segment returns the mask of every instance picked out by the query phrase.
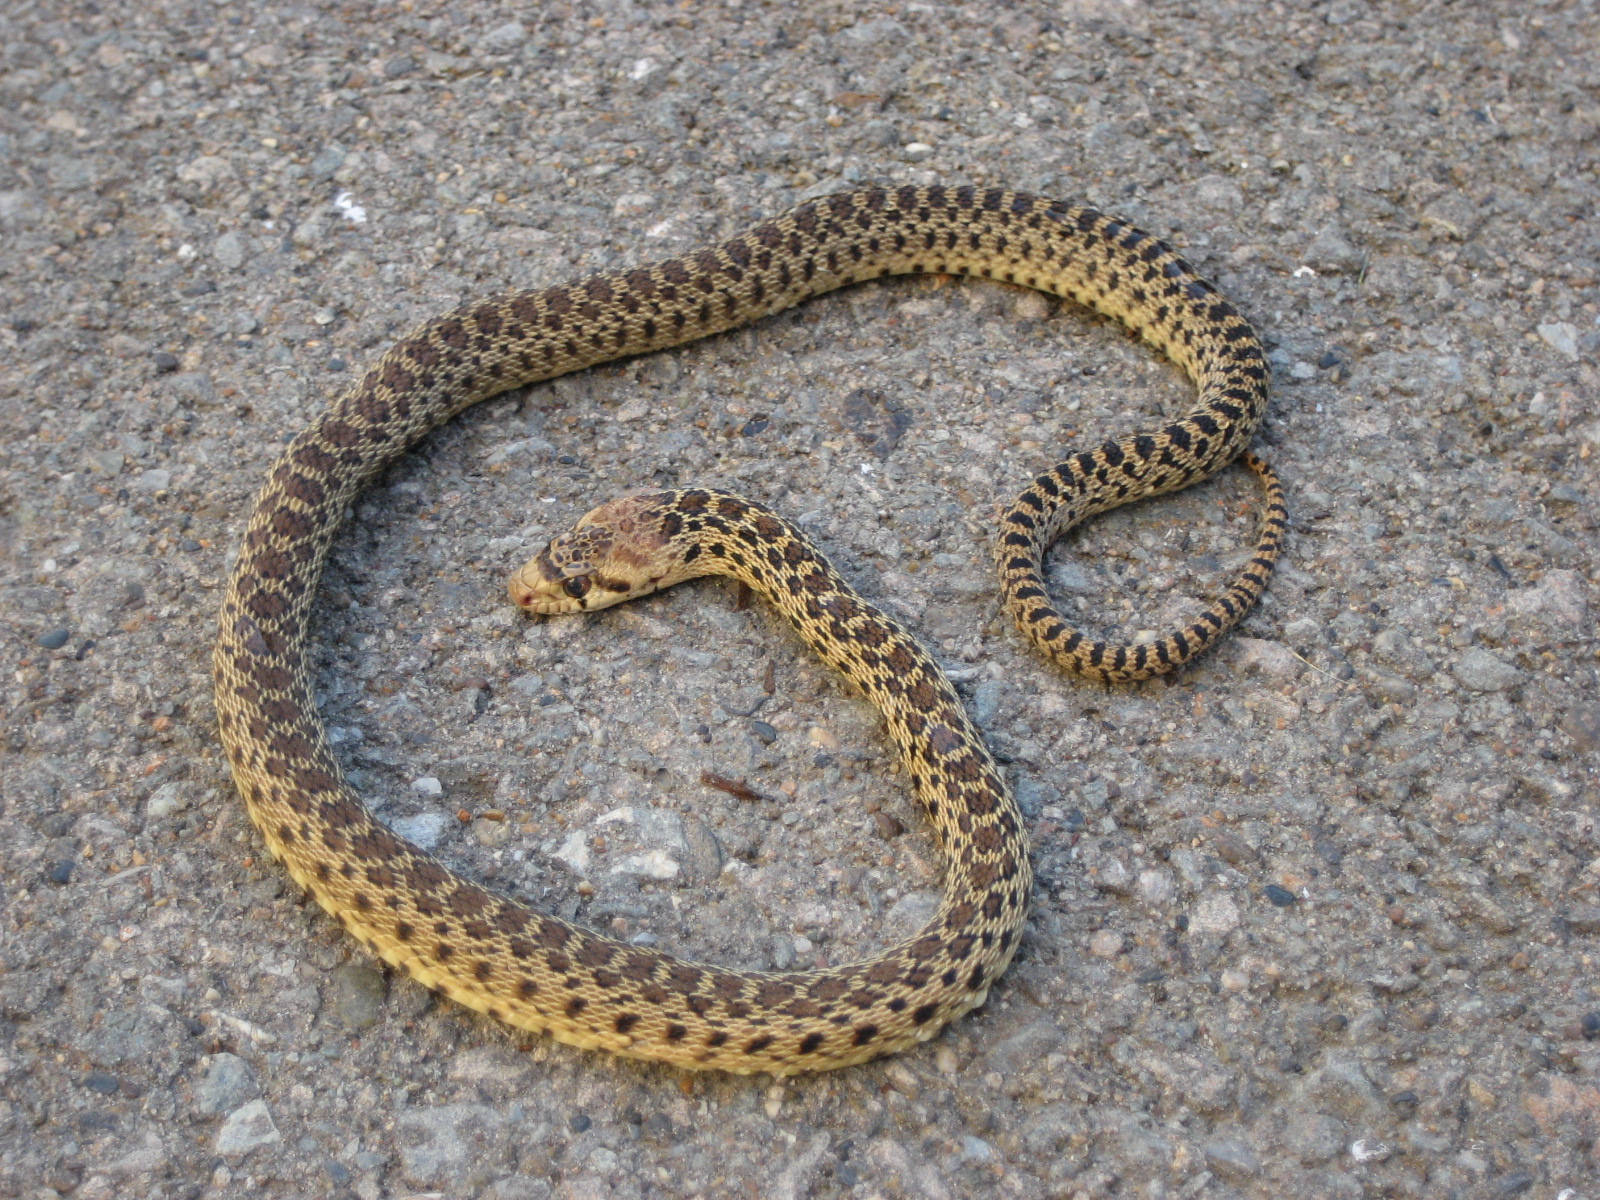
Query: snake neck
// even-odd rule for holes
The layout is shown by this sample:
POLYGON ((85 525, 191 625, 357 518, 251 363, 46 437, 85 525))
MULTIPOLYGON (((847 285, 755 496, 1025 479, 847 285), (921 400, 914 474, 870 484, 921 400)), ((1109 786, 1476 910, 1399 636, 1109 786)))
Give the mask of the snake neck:
POLYGON ((1005 884, 1006 903, 1026 904, 1028 861, 1006 850, 1021 837, 1020 817, 996 763, 947 677, 928 651, 902 626, 862 597, 845 581, 804 533, 763 505, 736 495, 705 488, 652 493, 648 498, 670 536, 673 557, 685 564, 675 578, 714 575, 734 577, 770 603, 824 663, 852 682, 883 714, 916 798, 957 867, 951 878, 970 899, 1005 884))

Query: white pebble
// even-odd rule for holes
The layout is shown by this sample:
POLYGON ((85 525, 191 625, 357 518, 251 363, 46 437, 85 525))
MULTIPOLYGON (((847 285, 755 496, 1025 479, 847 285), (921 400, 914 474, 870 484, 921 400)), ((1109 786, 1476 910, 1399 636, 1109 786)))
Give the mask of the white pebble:
POLYGON ((1380 1162, 1385 1160, 1391 1155, 1392 1151, 1390 1147, 1382 1141, 1375 1139, 1362 1138, 1354 1141, 1350 1146, 1350 1154, 1359 1163, 1376 1161, 1380 1162))
POLYGON ((1111 958, 1121 953, 1124 947, 1124 938, 1120 933, 1107 929, 1098 930, 1090 939, 1090 952, 1098 957, 1111 958))
POLYGON ((281 1138, 264 1100, 256 1099, 244 1105, 229 1115, 218 1132, 215 1147, 217 1154, 239 1156, 258 1146, 279 1142, 281 1138))
POLYGON ((389 823, 392 831, 423 850, 430 850, 436 847, 447 825, 447 819, 443 814, 433 813, 423 813, 413 816, 397 818, 389 823))

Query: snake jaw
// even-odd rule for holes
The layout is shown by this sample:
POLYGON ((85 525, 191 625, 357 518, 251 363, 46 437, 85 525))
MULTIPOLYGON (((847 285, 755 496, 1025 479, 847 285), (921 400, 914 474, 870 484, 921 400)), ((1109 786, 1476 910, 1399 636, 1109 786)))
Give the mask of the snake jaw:
POLYGON ((556 539, 537 555, 527 561, 512 575, 508 583, 508 593, 513 603, 528 613, 536 615, 561 615, 606 606, 592 602, 594 568, 581 557, 575 560, 561 539, 556 539))

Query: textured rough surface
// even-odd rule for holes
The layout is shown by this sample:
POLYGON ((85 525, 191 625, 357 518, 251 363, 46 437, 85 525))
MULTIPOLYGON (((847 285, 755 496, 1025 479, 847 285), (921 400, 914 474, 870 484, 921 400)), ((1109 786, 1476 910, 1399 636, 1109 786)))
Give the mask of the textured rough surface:
MULTIPOLYGON (((1593 210, 1600 115, 1581 54, 1600 34, 1584 6, 1187 6, 1059 5, 699 10, 606 4, 523 11, 156 5, 122 9, 18 4, 7 10, 0 124, 0 522, 8 692, 0 801, 0 1195, 359 1195, 1218 1195, 1594 1195, 1600 1069, 1595 562, 1600 381, 1593 210), (668 254, 840 186, 953 179, 1083 199, 1167 238, 1241 306, 1266 339, 1276 384, 1264 438, 1290 490, 1290 557, 1242 634, 1173 682, 1109 690, 1064 682, 1017 636, 994 600, 987 539, 996 504, 1072 445, 1173 412, 1187 396, 1172 368, 1075 310, 983 282, 873 284, 686 350, 600 369, 488 405, 430 438, 358 504, 314 611, 316 688, 340 758, 387 821, 443 816, 434 851, 471 876, 618 936, 753 969, 843 960, 914 932, 937 899, 936 866, 875 722, 763 612, 700 584, 584 622, 530 626, 503 602, 503 574, 592 503, 620 490, 693 481, 737 488, 799 518, 845 573, 919 633, 952 672, 1015 787, 1035 845, 1034 909, 1017 960, 984 1009, 911 1054, 792 1083, 694 1078, 510 1037, 402 980, 350 988, 337 971, 365 959, 267 860, 226 779, 206 679, 217 598, 248 501, 285 438, 411 324, 474 297, 668 254)), ((1050 588, 1073 620, 1130 634, 1180 621, 1248 551, 1256 492, 1234 471, 1212 485, 1100 519, 1050 557, 1050 588)))

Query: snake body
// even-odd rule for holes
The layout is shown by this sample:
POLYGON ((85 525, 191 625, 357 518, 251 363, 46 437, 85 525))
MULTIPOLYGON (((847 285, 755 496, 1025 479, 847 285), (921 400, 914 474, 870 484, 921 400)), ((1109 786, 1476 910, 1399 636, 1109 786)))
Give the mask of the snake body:
POLYGON ((1276 479, 1261 460, 1245 455, 1266 485, 1267 509, 1255 554, 1218 602, 1188 626, 1148 645, 1105 645, 1071 630, 1048 603, 1039 560, 1069 525, 1118 504, 1181 487, 1207 476, 1243 452, 1267 406, 1267 369, 1258 339, 1235 309, 1163 242, 1100 212, 1009 191, 932 186, 860 189, 810 201, 727 240, 656 264, 475 302, 424 324, 398 343, 283 450, 256 501, 223 603, 213 668, 221 737, 253 823, 295 880, 378 956, 449 997, 510 1024, 576 1045, 691 1067, 782 1074, 844 1066, 911 1045, 982 1001, 1016 948, 1031 880, 1021 816, 943 673, 907 633, 851 592, 804 537, 759 505, 699 489, 675 494, 656 520, 697 525, 732 573, 768 593, 824 658, 878 703, 948 858, 942 908, 918 935, 867 961, 808 971, 753 973, 702 965, 602 937, 467 881, 378 822, 344 781, 314 704, 306 656, 308 612, 330 543, 355 495, 427 431, 473 404, 507 389, 728 330, 853 282, 893 274, 928 272, 984 276, 1069 298, 1117 318, 1175 361, 1198 385, 1198 402, 1184 417, 1077 454, 1033 480, 1004 518, 996 556, 1007 604, 1028 636, 1063 666, 1109 682, 1169 671, 1202 650, 1258 599, 1278 553, 1286 517, 1276 479))

